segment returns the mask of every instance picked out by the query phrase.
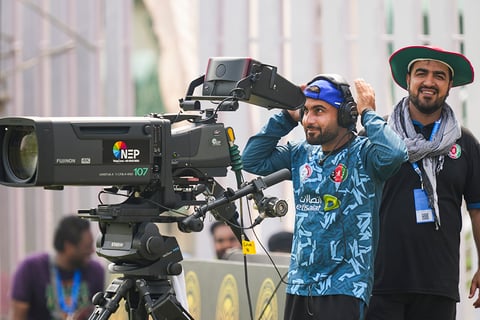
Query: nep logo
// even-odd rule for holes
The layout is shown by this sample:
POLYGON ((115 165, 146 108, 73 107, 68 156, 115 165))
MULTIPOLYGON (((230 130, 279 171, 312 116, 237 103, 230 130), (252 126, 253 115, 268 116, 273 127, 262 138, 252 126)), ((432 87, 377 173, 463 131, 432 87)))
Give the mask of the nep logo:
POLYGON ((103 149, 102 156, 103 154, 103 164, 108 165, 113 163, 121 165, 125 165, 132 164, 136 165, 141 164, 151 164, 150 140, 146 139, 135 139, 117 140, 109 139, 103 141, 102 145, 103 149))
POLYGON ((120 163, 129 162, 135 162, 133 163, 140 162, 138 158, 140 154, 140 150, 138 149, 129 149, 124 141, 117 141, 113 144, 113 148, 112 150, 114 157, 113 162, 122 162, 120 163))

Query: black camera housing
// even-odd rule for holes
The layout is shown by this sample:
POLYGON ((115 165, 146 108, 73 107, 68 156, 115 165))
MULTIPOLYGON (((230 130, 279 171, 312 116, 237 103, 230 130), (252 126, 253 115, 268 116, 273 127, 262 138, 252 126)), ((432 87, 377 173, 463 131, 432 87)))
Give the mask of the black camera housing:
POLYGON ((153 114, 143 117, 11 117, 0 118, 0 184, 12 187, 25 187, 42 186, 49 189, 61 189, 65 186, 113 186, 118 189, 128 189, 157 204, 148 206, 146 215, 152 214, 148 208, 161 206, 160 211, 178 208, 185 205, 196 204, 195 197, 206 188, 212 188, 214 178, 226 176, 228 167, 232 164, 229 138, 223 124, 216 121, 218 111, 235 111, 240 101, 267 108, 294 109, 302 108, 306 99, 301 89, 278 74, 276 67, 263 64, 251 58, 221 58, 210 58, 205 74, 191 82, 184 99, 179 100, 182 111, 177 114, 153 114), (200 100, 218 101, 216 109, 202 109, 200 100), (202 85, 203 96, 193 96, 195 88, 202 85), (172 128, 173 123, 188 125, 172 128))

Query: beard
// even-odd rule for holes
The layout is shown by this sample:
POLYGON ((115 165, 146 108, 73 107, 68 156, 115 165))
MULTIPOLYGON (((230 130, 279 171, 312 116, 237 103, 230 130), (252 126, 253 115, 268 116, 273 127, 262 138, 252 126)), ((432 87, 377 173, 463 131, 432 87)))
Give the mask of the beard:
MULTIPOLYGON (((432 114, 441 109, 443 106, 448 96, 448 91, 445 96, 439 96, 435 99, 419 99, 420 92, 424 87, 420 87, 416 93, 410 89, 408 90, 410 102, 414 105, 417 110, 424 114, 432 114)), ((438 90, 434 89, 429 90, 434 90, 438 95, 438 90)))
POLYGON ((329 130, 327 129, 323 130, 322 128, 311 126, 309 126, 305 128, 305 133, 307 142, 312 145, 323 145, 327 143, 332 141, 337 138, 339 134, 337 130, 329 130), (313 129, 316 131, 312 132, 308 132, 309 129, 313 129))
POLYGON ((88 263, 90 259, 85 257, 72 257, 69 259, 69 263, 72 268, 76 269, 85 267, 88 263))

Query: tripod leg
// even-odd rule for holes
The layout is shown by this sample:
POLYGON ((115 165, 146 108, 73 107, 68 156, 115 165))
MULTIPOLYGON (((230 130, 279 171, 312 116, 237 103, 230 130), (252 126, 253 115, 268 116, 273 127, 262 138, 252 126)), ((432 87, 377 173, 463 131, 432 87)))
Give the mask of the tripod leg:
POLYGON ((145 303, 145 308, 148 314, 155 320, 173 319, 178 320, 194 320, 192 316, 187 312, 177 300, 171 290, 170 283, 166 280, 160 281, 161 285, 157 286, 153 283, 148 284, 144 279, 137 279, 136 283, 139 293, 145 303), (153 292, 149 291, 153 288, 153 292))
POLYGON ((105 320, 109 318, 111 314, 115 312, 118 308, 120 300, 125 297, 129 290, 134 287, 134 281, 131 279, 114 279, 107 289, 104 294, 98 293, 93 297, 92 302, 96 305, 95 309, 88 319, 89 320, 105 320))

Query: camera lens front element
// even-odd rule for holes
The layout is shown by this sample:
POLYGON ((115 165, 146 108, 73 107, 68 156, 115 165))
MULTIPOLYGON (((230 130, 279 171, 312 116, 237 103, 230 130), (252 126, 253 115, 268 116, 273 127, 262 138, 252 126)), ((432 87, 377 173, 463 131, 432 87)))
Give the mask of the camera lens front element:
POLYGON ((4 140, 2 153, 3 153, 2 161, 4 162, 4 165, 6 177, 10 182, 22 183, 30 181, 34 176, 37 170, 38 152, 38 147, 37 136, 33 126, 12 126, 5 128, 4 140))

